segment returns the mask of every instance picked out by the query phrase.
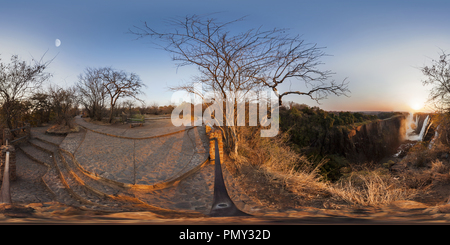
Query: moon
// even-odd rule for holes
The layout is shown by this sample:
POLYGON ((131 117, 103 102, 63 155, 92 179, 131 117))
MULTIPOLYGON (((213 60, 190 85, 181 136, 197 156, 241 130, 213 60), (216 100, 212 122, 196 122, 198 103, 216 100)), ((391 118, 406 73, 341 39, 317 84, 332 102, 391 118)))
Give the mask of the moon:
POLYGON ((58 47, 61 45, 61 41, 58 39, 56 39, 55 42, 55 46, 58 47))

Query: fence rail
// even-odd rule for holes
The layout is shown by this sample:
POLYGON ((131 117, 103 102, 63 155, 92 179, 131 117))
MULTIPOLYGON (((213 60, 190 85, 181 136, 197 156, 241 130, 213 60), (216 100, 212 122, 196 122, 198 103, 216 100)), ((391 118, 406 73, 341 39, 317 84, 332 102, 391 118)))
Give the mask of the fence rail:
POLYGON ((23 136, 19 138, 13 140, 9 143, 14 143, 15 142, 23 139, 28 138, 28 135, 24 135, 26 136, 23 136))
POLYGON ((25 126, 17 128, 12 129, 6 128, 3 129, 3 144, 5 145, 7 141, 11 144, 20 140, 25 139, 29 139, 31 136, 31 128, 30 123, 25 123, 25 126), (25 134, 25 135, 18 138, 14 139, 14 134, 11 133, 20 130, 24 130, 25 134))
POLYGON ((25 129, 29 126, 22 126, 24 127, 14 128, 16 129, 11 129, 10 132, 12 132, 23 129, 25 129))

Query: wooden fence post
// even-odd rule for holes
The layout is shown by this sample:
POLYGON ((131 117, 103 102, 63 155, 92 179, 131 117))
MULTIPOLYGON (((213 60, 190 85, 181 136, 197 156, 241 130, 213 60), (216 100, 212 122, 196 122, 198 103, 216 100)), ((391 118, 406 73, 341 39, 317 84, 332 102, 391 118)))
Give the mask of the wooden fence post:
POLYGON ((220 129, 208 128, 208 125, 206 129, 207 131, 208 136, 209 134, 210 144, 210 160, 212 161, 216 158, 216 154, 215 147, 216 149, 215 140, 213 139, 217 139, 218 143, 218 149, 220 161, 223 162, 224 160, 223 142, 222 137, 222 132, 220 129))
POLYGON ((11 142, 11 132, 9 128, 4 128, 3 131, 3 145, 6 145, 6 141, 8 140, 8 142, 11 142))
POLYGON ((26 126, 25 130, 27 137, 27 139, 31 139, 31 127, 30 123, 25 123, 25 128, 26 126))

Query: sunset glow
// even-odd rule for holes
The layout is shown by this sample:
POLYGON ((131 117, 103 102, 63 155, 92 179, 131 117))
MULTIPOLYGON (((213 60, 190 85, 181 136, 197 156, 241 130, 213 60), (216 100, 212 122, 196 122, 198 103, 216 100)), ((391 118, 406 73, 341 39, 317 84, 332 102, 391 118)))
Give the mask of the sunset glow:
POLYGON ((423 109, 424 109, 424 102, 423 102, 419 100, 412 100, 411 102, 410 100, 409 106, 415 111, 419 111, 423 109))
POLYGON ((421 104, 417 102, 416 102, 412 104, 411 107, 412 109, 417 111, 418 110, 422 109, 423 106, 421 104))

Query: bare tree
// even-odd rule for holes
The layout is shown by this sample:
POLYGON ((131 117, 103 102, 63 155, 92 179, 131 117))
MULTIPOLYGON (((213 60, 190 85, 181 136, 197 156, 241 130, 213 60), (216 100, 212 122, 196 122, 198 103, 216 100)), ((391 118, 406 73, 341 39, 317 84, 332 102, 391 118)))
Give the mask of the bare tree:
POLYGON ((99 74, 99 69, 90 68, 86 68, 83 74, 78 75, 78 81, 76 85, 79 95, 78 97, 79 101, 85 108, 88 111, 89 117, 98 120, 102 120, 102 112, 105 106, 107 93, 99 74))
POLYGON ((72 127, 72 119, 75 115, 74 110, 73 110, 77 103, 76 98, 76 88, 74 87, 63 88, 56 85, 49 87, 48 97, 50 102, 51 108, 55 116, 54 117, 56 123, 63 126, 68 125, 66 126, 72 127))
MULTIPOLYGON (((195 15, 180 19, 170 19, 171 26, 175 28, 173 32, 158 32, 145 22, 143 27, 135 27, 130 32, 139 38, 150 37, 162 40, 166 45, 158 45, 163 49, 171 53, 174 61, 178 62, 178 66, 194 65, 198 68, 199 74, 192 83, 171 87, 172 90, 182 90, 202 96, 202 94, 195 90, 194 82, 201 82, 203 90, 217 92, 221 98, 227 99, 238 100, 237 96, 233 98, 228 98, 231 94, 244 96, 251 91, 257 91, 267 88, 272 89, 278 97, 280 104, 283 97, 290 94, 307 95, 317 101, 325 98, 329 94, 343 95, 348 91, 346 82, 336 83, 328 80, 332 74, 330 71, 320 71, 317 66, 321 64, 320 58, 324 56, 322 49, 312 45, 305 44, 298 36, 294 37, 287 36, 286 29, 261 30, 261 28, 253 29, 240 33, 233 33, 227 28, 245 19, 241 18, 233 21, 222 23, 213 18, 203 17, 195 15), (279 85, 292 78, 302 81, 312 88, 307 91, 290 90, 285 92, 278 92, 279 85)), ((240 138, 237 127, 222 127, 226 145, 237 153, 237 144, 240 138)), ((237 125, 236 118, 224 118, 228 122, 234 121, 233 125, 237 125)))
POLYGON ((137 107, 138 110, 141 115, 143 115, 147 113, 147 107, 146 102, 142 100, 140 106, 137 107))
POLYGON ((131 100, 127 100, 123 102, 123 106, 128 109, 128 115, 131 116, 132 114, 132 109, 133 109, 135 105, 135 101, 131 100))
POLYGON ((429 102, 433 103, 436 109, 445 112, 450 112, 450 55, 442 51, 440 55, 439 60, 432 60, 432 65, 428 66, 422 67, 421 72, 428 78, 422 82, 425 87, 429 85, 433 86, 430 91, 429 98, 429 102))
POLYGON ((0 65, 0 97, 2 104, 2 112, 4 115, 4 120, 9 128, 13 128, 13 121, 15 116, 18 103, 30 96, 32 91, 40 87, 44 81, 48 80, 51 75, 45 72, 45 70, 51 62, 51 61, 42 62, 43 56, 39 61, 33 59, 33 64, 28 64, 24 61, 21 61, 17 55, 12 55, 10 63, 6 64, 2 62, 0 65))
POLYGON ((442 143, 449 145, 450 141, 449 137, 450 135, 450 54, 446 54, 442 49, 438 60, 432 59, 432 66, 425 66, 421 68, 422 73, 426 76, 426 79, 421 82, 425 86, 433 86, 430 90, 428 102, 431 108, 438 112, 436 119, 439 125, 436 129, 438 132, 439 137, 442 143))
POLYGON ((100 78, 103 82, 103 86, 105 87, 106 91, 109 96, 110 104, 110 114, 109 121, 111 124, 113 117, 113 113, 116 102, 120 98, 126 97, 130 97, 135 99, 141 101, 137 96, 143 93, 141 88, 146 86, 141 81, 138 75, 134 73, 126 73, 125 71, 121 71, 115 70, 111 68, 103 68, 99 70, 99 74, 100 78))
POLYGON ((159 110, 159 104, 157 102, 153 102, 149 107, 151 115, 152 114, 158 115, 159 113, 158 114, 159 110))
POLYGON ((49 96, 46 92, 42 91, 38 91, 34 93, 30 99, 31 105, 32 116, 35 120, 34 122, 30 122, 34 125, 40 126, 42 124, 40 123, 45 123, 50 121, 51 109, 51 105, 49 100, 49 96))
POLYGON ((272 59, 266 66, 261 75, 256 79, 261 82, 264 86, 271 88, 278 97, 280 107, 282 104, 282 97, 292 94, 309 96, 313 100, 319 103, 321 100, 326 99, 329 94, 333 94, 337 96, 347 96, 348 91, 348 83, 346 79, 338 83, 330 79, 334 73, 328 70, 322 71, 317 66, 324 64, 319 60, 326 55, 322 50, 324 48, 319 48, 315 45, 307 44, 298 36, 291 38, 287 36, 280 36, 275 38, 271 41, 271 45, 276 47, 276 51, 270 59, 272 59), (283 92, 278 92, 278 86, 284 82, 303 81, 307 89, 303 91, 293 89, 283 92))

